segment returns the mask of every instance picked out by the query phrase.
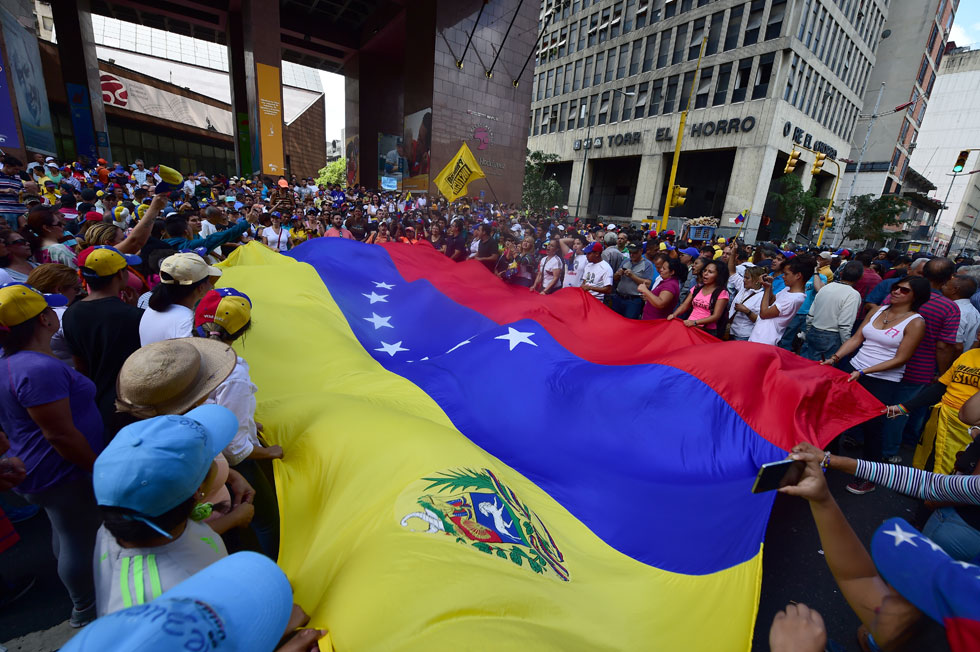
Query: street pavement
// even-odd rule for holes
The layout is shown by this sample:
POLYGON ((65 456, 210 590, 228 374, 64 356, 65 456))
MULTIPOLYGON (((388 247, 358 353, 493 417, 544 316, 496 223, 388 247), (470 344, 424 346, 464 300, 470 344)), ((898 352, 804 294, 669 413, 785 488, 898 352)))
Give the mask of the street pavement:
MULTIPOLYGON (((766 535, 761 596, 752 651, 768 652, 768 631, 774 615, 792 601, 804 603, 820 612, 824 619, 829 636, 850 652, 859 652, 855 636, 859 622, 840 593, 827 567, 808 505, 803 499, 779 495, 775 501, 766 535)), ((25 597, 0 614, 0 642, 6 642, 33 632, 40 632, 61 625, 57 631, 29 636, 28 641, 10 649, 25 652, 47 652, 55 650, 66 630, 62 624, 70 613, 71 604, 57 576, 50 541, 50 529, 46 517, 42 514, 16 526, 23 540, 0 557, 0 572, 5 578, 33 572, 38 582, 25 597)), ((867 546, 874 531, 881 522, 892 516, 902 516, 915 525, 921 525, 920 502, 880 488, 865 496, 854 496, 844 489, 850 477, 831 471, 827 475, 832 492, 860 538, 867 546)), ((20 505, 16 496, 3 494, 4 502, 20 505)), ((902 451, 909 458, 911 452, 902 451)))

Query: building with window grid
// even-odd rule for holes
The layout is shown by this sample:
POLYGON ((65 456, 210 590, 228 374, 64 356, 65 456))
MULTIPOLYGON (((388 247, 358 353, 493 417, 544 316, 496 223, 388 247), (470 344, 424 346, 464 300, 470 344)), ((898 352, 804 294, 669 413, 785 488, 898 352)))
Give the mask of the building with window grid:
MULTIPOLYGON (((580 0, 543 4, 540 23, 543 35, 537 55, 528 147, 559 155, 554 170, 567 193, 572 215, 636 220, 661 216, 681 111, 691 98, 676 183, 689 189, 686 205, 671 210, 671 219, 706 216, 721 218, 722 233, 735 230, 734 217, 748 208, 747 235, 762 238, 781 236, 778 207, 771 198, 795 142, 826 153, 831 157, 846 157, 889 7, 883 0, 580 0), (695 69, 703 38, 706 42, 701 71, 695 86, 695 69)), ((829 197, 837 172, 836 166, 828 162, 816 178, 818 192, 829 197)), ((795 172, 807 187, 814 155, 805 150, 795 172)), ((809 234, 815 225, 797 224, 800 234, 809 234)))

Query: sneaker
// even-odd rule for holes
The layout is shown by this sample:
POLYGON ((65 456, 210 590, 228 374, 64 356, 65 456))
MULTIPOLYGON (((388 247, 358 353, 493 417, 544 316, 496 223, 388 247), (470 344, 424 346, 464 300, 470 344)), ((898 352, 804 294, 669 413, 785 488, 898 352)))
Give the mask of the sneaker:
POLYGON ((25 506, 5 511, 5 513, 12 523, 20 523, 30 519, 38 514, 40 510, 40 506, 36 505, 25 505, 25 506))
POLYGON ((2 610, 22 597, 34 586, 36 579, 33 575, 18 579, 8 584, 0 579, 0 610, 2 610))
POLYGON ((888 457, 886 461, 891 464, 903 464, 903 459, 901 455, 894 455, 889 457, 888 457))
POLYGON ((69 623, 71 628, 81 628, 88 624, 96 619, 96 606, 94 601, 90 606, 82 610, 72 608, 71 617, 69 623))
POLYGON ((872 482, 865 480, 856 480, 847 484, 846 489, 853 494, 862 495, 873 491, 876 487, 872 482))

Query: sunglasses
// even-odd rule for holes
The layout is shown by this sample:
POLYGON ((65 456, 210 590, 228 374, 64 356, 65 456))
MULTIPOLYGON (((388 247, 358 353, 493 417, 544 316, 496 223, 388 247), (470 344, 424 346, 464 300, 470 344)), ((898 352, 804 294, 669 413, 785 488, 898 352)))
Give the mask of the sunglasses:
POLYGON ((26 239, 21 238, 19 239, 13 240, 6 243, 8 246, 21 245, 26 245, 27 243, 26 239))
POLYGON ((892 291, 897 292, 904 295, 910 294, 913 290, 907 286, 895 286, 892 291))

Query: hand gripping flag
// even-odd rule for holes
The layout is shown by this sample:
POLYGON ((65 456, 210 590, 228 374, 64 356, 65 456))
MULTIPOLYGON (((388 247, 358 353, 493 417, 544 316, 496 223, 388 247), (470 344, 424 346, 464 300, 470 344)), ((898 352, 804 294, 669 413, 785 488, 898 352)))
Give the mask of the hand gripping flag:
POLYGON ((477 179, 486 177, 465 141, 456 154, 434 179, 435 184, 446 198, 450 201, 454 201, 460 197, 466 195, 468 183, 477 179))
POLYGON ((253 243, 238 249, 225 263, 221 283, 247 293, 254 303, 252 329, 236 346, 250 366, 266 437, 286 452, 274 465, 282 524, 280 562, 315 627, 327 629, 335 650, 500 649, 551 650, 749 650, 760 589, 762 543, 773 496, 750 491, 760 464, 780 459, 800 439, 823 445, 843 429, 880 413, 881 405, 843 374, 766 345, 719 341, 677 322, 626 320, 576 288, 543 297, 503 283, 478 263, 454 263, 431 248, 368 244, 318 237, 282 256, 253 243))

